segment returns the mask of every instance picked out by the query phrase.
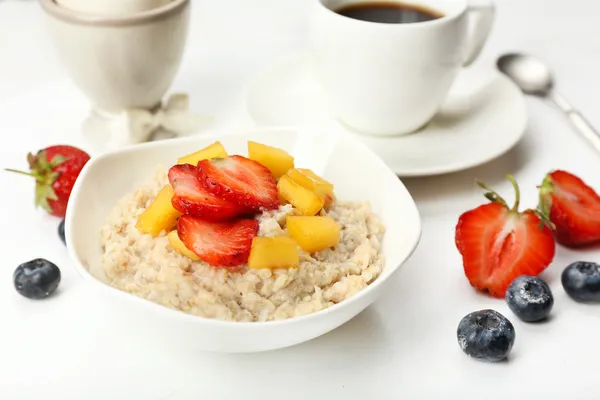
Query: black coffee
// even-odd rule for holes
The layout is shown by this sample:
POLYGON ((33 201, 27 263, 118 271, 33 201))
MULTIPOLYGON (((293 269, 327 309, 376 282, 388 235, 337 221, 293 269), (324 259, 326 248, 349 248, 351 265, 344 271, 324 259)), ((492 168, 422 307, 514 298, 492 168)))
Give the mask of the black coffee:
POLYGON ((336 13, 347 17, 363 21, 396 24, 414 23, 435 20, 444 16, 441 12, 422 6, 391 1, 383 2, 370 2, 351 4, 347 5, 335 10, 336 13))

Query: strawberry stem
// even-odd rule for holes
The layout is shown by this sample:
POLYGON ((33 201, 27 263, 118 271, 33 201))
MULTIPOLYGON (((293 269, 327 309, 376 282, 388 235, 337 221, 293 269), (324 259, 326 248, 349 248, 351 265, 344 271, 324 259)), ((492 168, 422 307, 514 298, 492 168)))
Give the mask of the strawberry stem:
MULTIPOLYGON (((484 194, 485 197, 492 202, 497 203, 507 208, 509 208, 505 200, 495 191, 486 186, 482 181, 477 180, 477 185, 487 191, 484 194)), ((520 202, 520 190, 517 182, 515 178, 511 175, 507 173, 506 177, 511 183, 515 191, 515 201, 513 206, 510 211, 517 212, 519 208, 520 202)))
POLYGON ((552 194, 554 190, 553 184, 549 174, 545 176, 545 177, 542 183, 538 188, 540 189, 539 194, 539 202, 537 207, 536 212, 539 217, 541 221, 540 226, 540 230, 544 224, 548 226, 552 231, 556 229, 555 225, 551 222, 550 217, 550 211, 552 204, 552 194))
POLYGON ((40 179, 40 177, 36 174, 28 172, 12 169, 5 168, 5 171, 10 172, 16 173, 32 177, 36 179, 38 182, 40 179))
POLYGON ((484 194, 485 197, 492 202, 500 204, 508 208, 508 206, 506 202, 498 193, 493 190, 489 188, 481 181, 478 180, 476 181, 478 186, 487 191, 484 194))
POLYGON ((507 178, 511 183, 512 184, 515 191, 515 201, 513 206, 511 210, 512 211, 518 212, 518 210, 520 203, 520 190, 518 184, 513 176, 509 174, 507 174, 507 178))

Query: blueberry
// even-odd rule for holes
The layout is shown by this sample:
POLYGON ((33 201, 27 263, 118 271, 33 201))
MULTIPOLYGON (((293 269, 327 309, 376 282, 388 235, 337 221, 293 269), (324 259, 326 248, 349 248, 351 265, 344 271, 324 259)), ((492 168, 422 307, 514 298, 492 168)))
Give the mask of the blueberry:
POLYGON ((552 293, 548 285, 538 277, 524 275, 516 278, 510 285, 507 290, 505 298, 509 307, 517 317, 526 322, 534 322, 546 319, 553 307, 554 301, 552 293))
POLYGON ((60 223, 58 227, 58 234, 63 243, 66 245, 65 232, 65 220, 63 219, 60 223))
POLYGON ((494 310, 481 310, 469 314, 462 319, 457 330, 457 336, 459 345, 465 354, 478 360, 494 362, 500 361, 506 358, 513 346, 515 339, 515 331, 511 322, 501 314, 494 310))
POLYGON ((564 288, 568 295, 576 301, 581 302, 600 302, 600 265, 596 263, 579 261, 571 264, 563 271, 561 279, 564 288))
POLYGON ((55 291, 61 280, 61 273, 58 267, 54 264, 44 259, 35 259, 18 266, 13 275, 14 284, 17 292, 26 297, 32 299, 42 299, 47 297, 55 291))

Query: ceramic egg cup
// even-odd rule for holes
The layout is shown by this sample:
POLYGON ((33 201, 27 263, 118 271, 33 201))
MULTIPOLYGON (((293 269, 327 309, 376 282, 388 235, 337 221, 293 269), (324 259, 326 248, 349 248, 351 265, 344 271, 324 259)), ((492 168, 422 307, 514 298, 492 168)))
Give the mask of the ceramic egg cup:
MULTIPOLYGON (((134 11, 120 7, 121 13, 111 9, 74 8, 75 4, 89 4, 82 0, 58 3, 54 0, 40 0, 61 61, 73 81, 91 102, 92 111, 84 126, 84 134, 92 147, 107 150, 145 141, 157 128, 164 127, 164 116, 170 112, 171 123, 175 117, 186 118, 187 97, 179 96, 163 104, 163 98, 168 90, 179 68, 186 44, 189 29, 190 0, 175 0, 159 3, 156 7, 134 11)), ((185 125, 185 133, 196 130, 198 119, 188 118, 180 125, 185 125)), ((121 3, 112 2, 116 7, 121 3)))

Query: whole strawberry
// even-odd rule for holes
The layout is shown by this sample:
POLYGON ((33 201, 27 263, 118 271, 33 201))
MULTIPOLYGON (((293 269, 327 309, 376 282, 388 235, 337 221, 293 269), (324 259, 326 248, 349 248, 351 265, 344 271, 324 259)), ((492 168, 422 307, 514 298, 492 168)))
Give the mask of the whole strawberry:
POLYGON ((512 183, 516 193, 515 205, 510 209, 504 199, 481 183, 478 184, 487 191, 484 196, 492 202, 463 213, 460 217, 455 231, 455 243, 462 257, 465 274, 472 286, 495 297, 503 298, 508 287, 514 279, 522 275, 537 276, 552 262, 555 252, 555 242, 546 217, 536 210, 519 211, 519 188, 513 177, 509 175, 508 178, 512 183))
POLYGON ((8 168, 7 171, 14 172, 34 177, 36 181, 35 194, 35 202, 36 206, 40 206, 50 214, 60 217, 64 217, 66 212, 67 205, 73 186, 83 167, 88 161, 90 157, 87 153, 75 147, 64 145, 57 145, 48 147, 39 151, 35 155, 30 153, 27 156, 30 172, 25 172, 8 168))
POLYGON ((538 208, 541 212, 547 215, 556 228, 554 233, 557 242, 565 246, 574 247, 600 242, 600 197, 592 188, 588 186, 578 177, 568 172, 560 170, 556 170, 547 174, 540 188, 540 200, 538 208))

